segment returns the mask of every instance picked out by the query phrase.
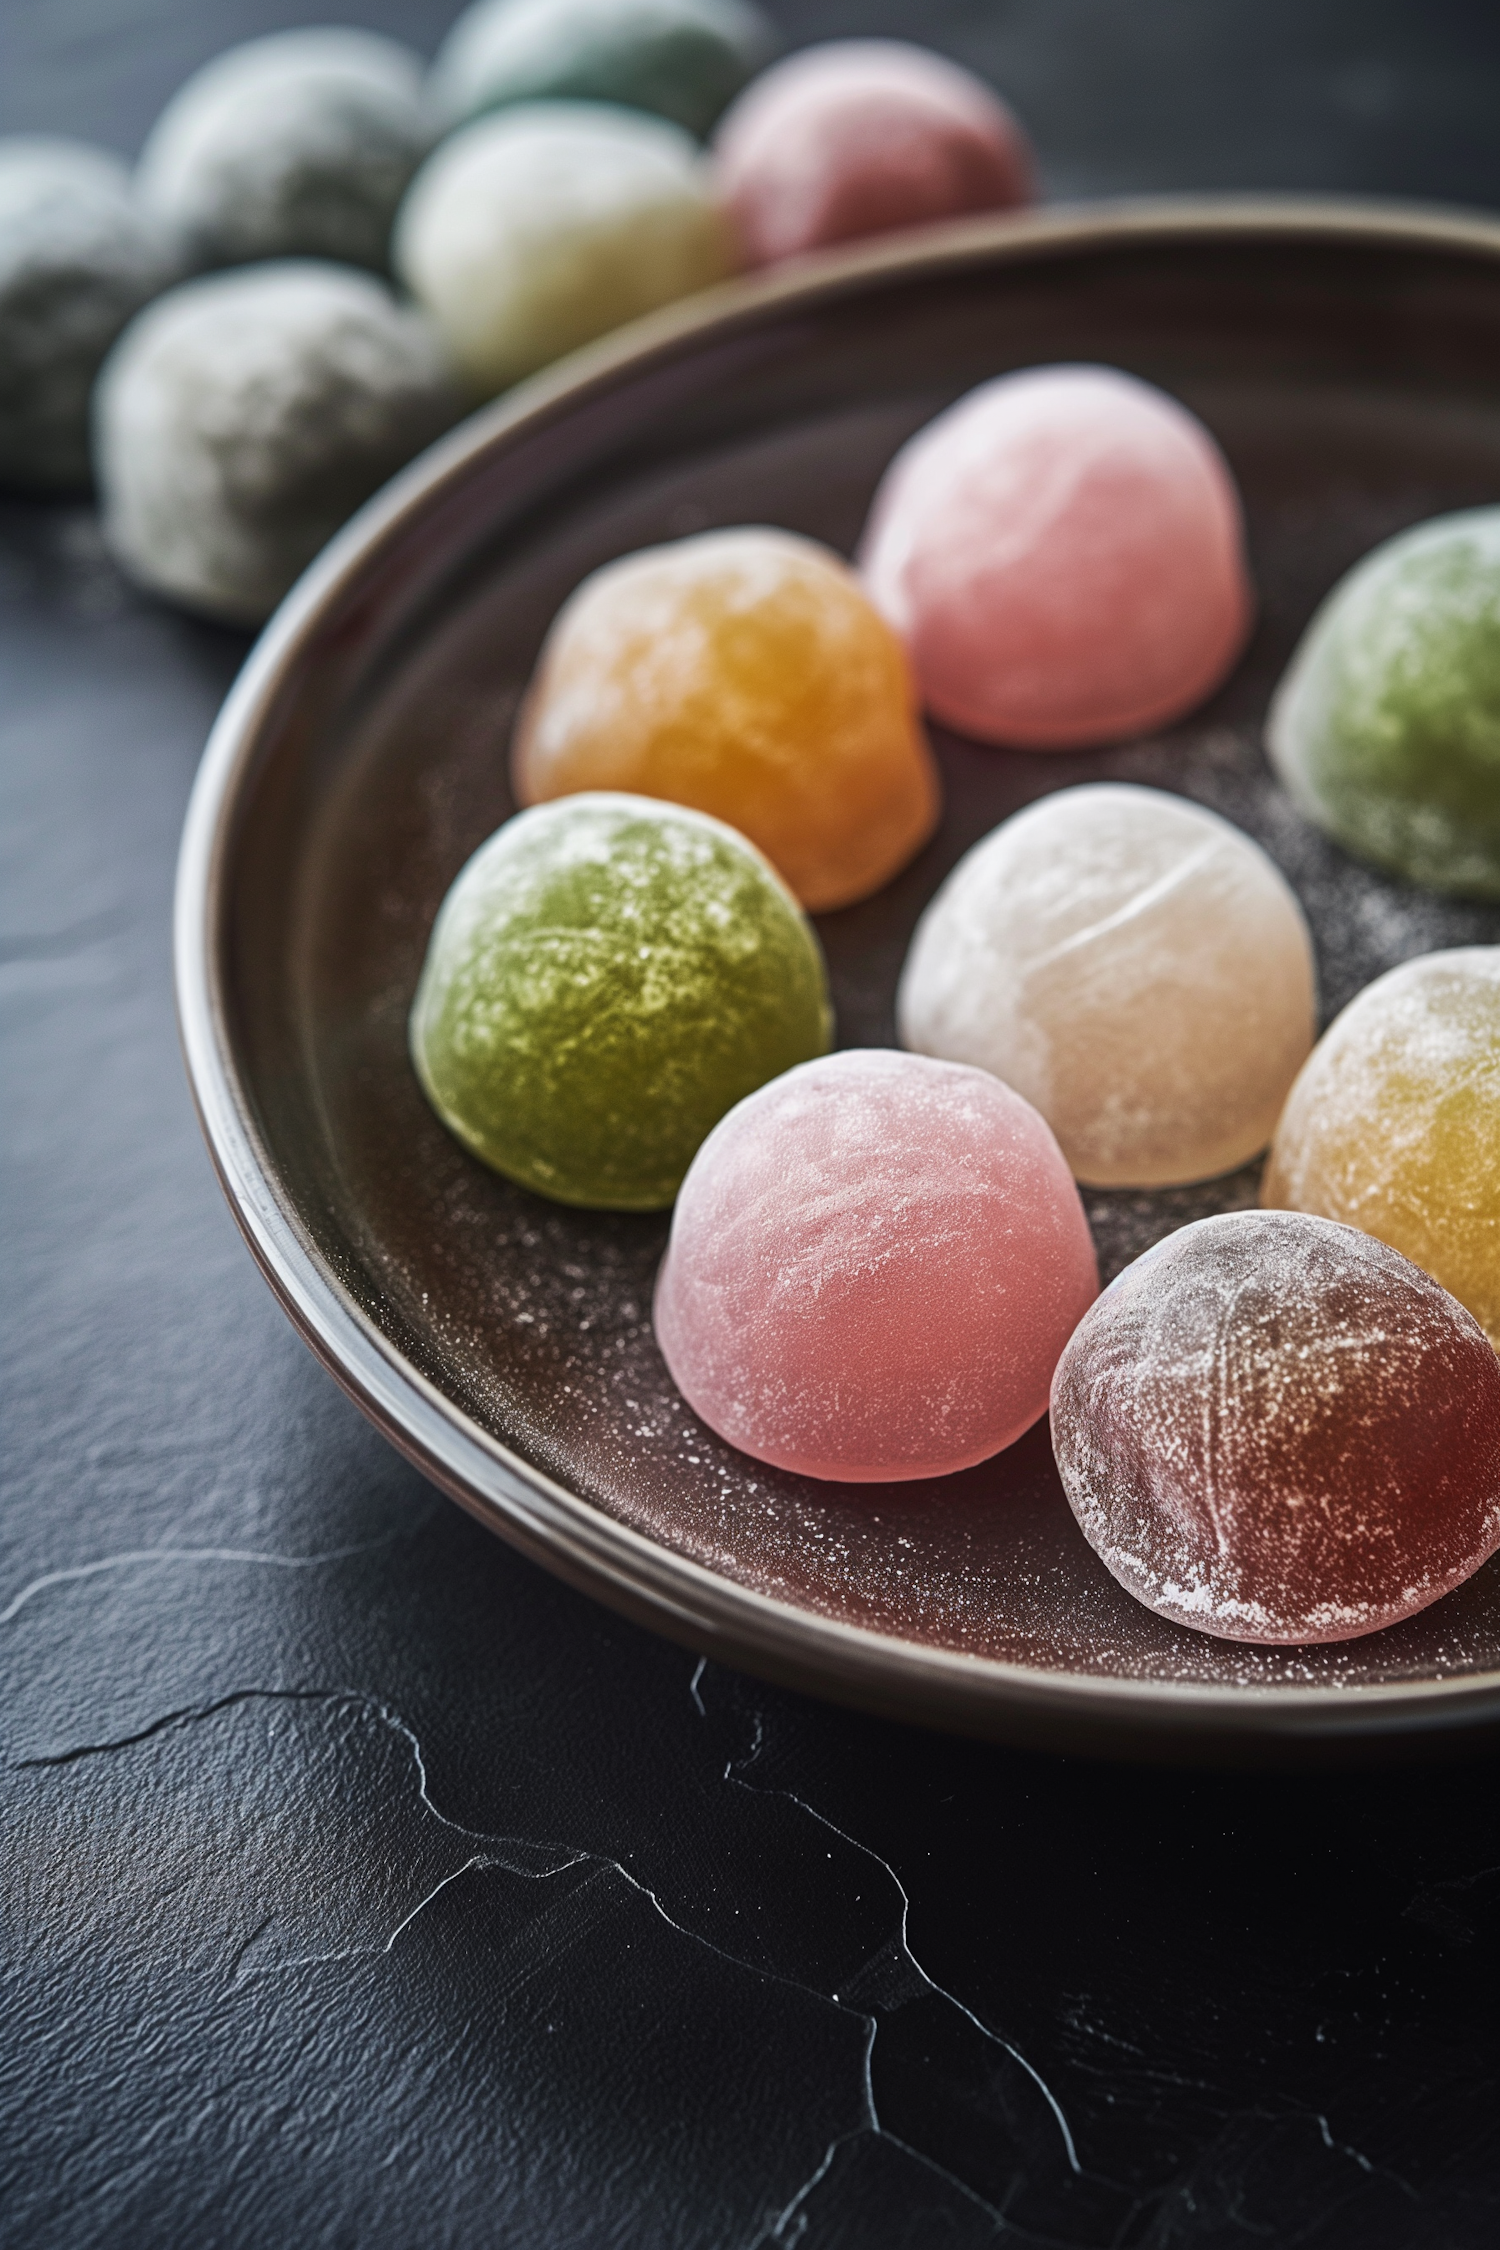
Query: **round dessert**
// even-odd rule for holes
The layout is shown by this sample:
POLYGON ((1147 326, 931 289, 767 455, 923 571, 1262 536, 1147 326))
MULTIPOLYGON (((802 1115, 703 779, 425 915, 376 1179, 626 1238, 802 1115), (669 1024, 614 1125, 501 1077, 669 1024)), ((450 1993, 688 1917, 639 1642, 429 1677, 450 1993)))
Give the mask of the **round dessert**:
POLYGON ((1320 1214, 1377 1236, 1427 1271, 1468 1309, 1500 1350, 1500 947, 1478 947, 1428 954, 1389 972, 1359 994, 1329 1028, 1295 1082, 1277 1129, 1261 1197, 1266 1205, 1320 1214))
POLYGON ((1096 1256, 1079 1198, 1048 1127, 1028 1104, 987 1074, 886 1050, 855 1050, 803 1065, 738 1105, 703 1144, 684 1182, 655 1294, 655 1332, 670 1371, 692 1407, 721 1437, 760 1460, 809 1476, 862 1482, 940 1476, 979 1462, 1012 1442, 1044 1412, 1051 1373, 1068 1335, 1097 1292, 1096 1256))
POLYGON ((1264 851, 1229 823, 1180 797, 1131 785, 1098 783, 1055 793, 1022 810, 976 845, 952 872, 918 925, 897 992, 898 1035, 910 1049, 991 1070, 1031 1101, 1048 1120, 1077 1178, 1098 1187, 1155 1187, 1206 1179, 1238 1167, 1264 1147, 1315 1034, 1314 964, 1307 925, 1294 893, 1264 851))
POLYGON ((408 181, 433 141, 435 129, 423 92, 421 60, 413 51, 387 38, 354 29, 318 28, 282 32, 234 47, 195 73, 170 101, 145 143, 137 177, 142 203, 180 236, 191 262, 206 267, 293 256, 318 257, 385 271, 391 223, 408 181))
POLYGON ((1435 891, 1500 900, 1500 506, 1443 516, 1387 541, 1346 575, 1316 613, 1273 700, 1266 736, 1272 760, 1299 809, 1357 857, 1435 891))
POLYGON ((1115 1578, 1159 1615, 1220 1637, 1266 1643, 1332 1642, 1375 1631, 1423 1608, 1462 1582, 1500 1545, 1500 1362, 1473 1319, 1427 1275, 1380 1241, 1321 1218, 1279 1211, 1223 1214, 1186 1227, 1128 1266, 1081 1322, 1058 1364, 1051 1397, 1053 1445, 1066 1494, 1085 1535, 1115 1578))
POLYGON ((728 228, 709 195, 706 166, 686 133, 664 121, 597 103, 525 104, 470 123, 440 146, 418 172, 398 217, 392 252, 399 274, 438 325, 462 369, 480 391, 489 395, 641 314, 703 288, 729 272, 733 258, 728 228))
POLYGON ((897 454, 879 488, 861 548, 861 564, 874 599, 907 642, 928 708, 944 723, 982 740, 1028 749, 1064 749, 1110 741, 1165 724, 1194 708, 1222 681, 1240 653, 1253 616, 1239 501, 1229 469, 1211 436, 1191 414, 1161 391, 1108 367, 1064 366, 1026 370, 985 383, 922 430, 897 454))
POLYGON ((720 123, 714 142, 715 179, 748 265, 761 266, 837 243, 972 213, 1014 207, 1032 199, 1032 170, 1027 140, 1012 112, 979 78, 939 55, 897 40, 845 40, 805 49, 770 69, 740 95, 720 123))
POLYGON ((117 343, 101 375, 95 404, 97 461, 107 542, 123 567, 142 584, 209 615, 250 626, 263 620, 326 541, 364 499, 457 418, 463 407, 441 346, 427 322, 369 274, 310 261, 266 263, 181 284, 138 317, 117 343))
POLYGON ((739 828, 767 855, 809 911, 841 907, 876 890, 910 859, 934 829, 939 809, 938 783, 901 646, 840 557, 814 542, 777 529, 745 527, 697 535, 604 565, 574 592, 551 629, 516 729, 512 771, 518 798, 531 803, 588 788, 620 789, 694 806, 739 828))
POLYGON ((463 406, 440 342, 421 314, 399 305, 374 276, 302 258, 182 283, 130 324, 102 370, 94 411, 105 539, 127 574, 187 607, 243 625, 259 625, 347 516, 462 413, 463 406))
POLYGON ((0 484, 36 491, 80 489, 89 483, 89 396, 100 365, 121 329, 140 308, 177 276, 176 249, 134 201, 125 167, 102 152, 68 140, 18 136, 0 140, 0 484))
POLYGON ((410 1020, 411 1054, 423 1087, 442 1120, 478 1158, 522 1185, 569 1204, 639 1211, 669 1206, 697 1147, 722 1115, 767 1079, 827 1050, 833 1024, 818 939, 775 873, 742 837, 701 813, 600 792, 519 814, 488 839, 455 879, 435 922, 410 1020))
POLYGON ((534 100, 577 100, 606 102, 659 115, 701 137, 743 83, 775 53, 780 38, 771 22, 747 0, 479 0, 458 18, 440 49, 430 78, 435 104, 454 123, 506 104, 534 100))

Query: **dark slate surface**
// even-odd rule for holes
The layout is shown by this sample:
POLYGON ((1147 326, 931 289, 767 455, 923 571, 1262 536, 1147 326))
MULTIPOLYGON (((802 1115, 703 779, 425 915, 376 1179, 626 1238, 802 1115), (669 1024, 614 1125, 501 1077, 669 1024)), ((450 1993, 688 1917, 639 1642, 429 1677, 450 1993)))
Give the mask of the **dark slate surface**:
MULTIPOLYGON (((0 1601, 7 1953, 0 2091, 0 2236, 19 2245, 460 2245, 917 2250, 1006 2242, 1169 2250, 1317 2244, 1320 2250, 1488 2250, 1500 2234, 1500 2073, 1493 2028, 1500 1871, 1495 1763, 1296 1779, 1144 1773, 1008 1755, 853 1718, 718 1672, 615 1620, 513 1556, 426 1487, 367 1429, 293 1337, 241 1248, 200 1149, 174 1046, 166 924, 174 843, 197 751, 244 646, 130 595, 103 560, 88 510, 9 507, 0 544, 7 1413, 0 1601)), ((1054 192, 1258 185, 1428 193, 1500 205, 1500 15, 1439 0, 1012 0, 782 0, 794 33, 911 28, 988 68, 1034 122, 1054 192)), ((296 18, 277 0, 7 0, 0 23, 0 127, 91 134, 130 152, 181 73, 230 40, 296 18)), ((444 6, 374 0, 320 11, 435 43, 444 6)))

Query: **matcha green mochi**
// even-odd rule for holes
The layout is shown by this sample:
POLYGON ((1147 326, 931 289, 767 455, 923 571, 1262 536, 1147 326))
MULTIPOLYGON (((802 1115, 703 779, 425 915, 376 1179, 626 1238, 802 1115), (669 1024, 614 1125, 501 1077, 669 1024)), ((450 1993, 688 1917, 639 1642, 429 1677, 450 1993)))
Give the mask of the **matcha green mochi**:
POLYGON ((419 1079, 443 1122, 482 1160, 525 1186, 569 1204, 643 1210, 669 1206, 698 1145, 733 1104, 782 1071, 828 1051, 833 1026, 822 954, 810 925, 772 867, 736 831, 702 814, 627 795, 588 792, 525 811, 507 823, 467 862, 448 893, 435 923, 411 1015, 411 1050, 419 1079))
POLYGON ((531 100, 587 100, 619 104, 661 115, 702 137, 743 84, 772 57, 781 42, 774 26, 750 0, 478 0, 454 24, 434 63, 431 86, 438 112, 453 123, 502 105, 531 100))
POLYGON ((1268 724, 1269 754, 1298 807, 1356 856, 1438 892, 1500 900, 1500 506, 1439 517, 1386 542, 1348 573, 1315 614, 1273 701, 1268 724))

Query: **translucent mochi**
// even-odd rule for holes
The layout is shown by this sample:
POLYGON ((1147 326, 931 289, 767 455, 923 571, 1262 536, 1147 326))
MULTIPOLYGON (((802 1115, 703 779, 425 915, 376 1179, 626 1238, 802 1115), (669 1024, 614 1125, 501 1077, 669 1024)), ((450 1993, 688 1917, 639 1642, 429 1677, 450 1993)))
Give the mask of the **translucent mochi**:
POLYGON ((370 274, 309 260, 265 263, 184 283, 159 299, 127 328, 104 365, 95 396, 96 457, 107 541, 122 566, 141 583, 187 606, 238 624, 259 624, 354 508, 458 417, 462 406, 446 356, 429 323, 370 274))
POLYGON ((480 0, 457 19, 438 53, 430 82, 441 114, 454 122, 517 101, 562 100, 609 102, 663 116, 696 135, 704 134, 731 97, 776 50, 779 36, 767 18, 744 0, 480 0))
POLYGON ((941 888, 918 925, 897 992, 898 1035, 910 1049, 989 1070, 1026 1097, 1048 1120, 1076 1176, 1091 1185, 1149 1187, 1206 1179, 1239 1166, 1265 1146, 1315 1032, 1314 966, 1306 921, 1288 883, 1258 846, 1228 823, 1182 798, 1131 785, 1099 784, 1054 793, 1015 815, 970 851, 941 888))
POLYGON ((513 752, 514 788, 523 803, 591 788, 620 789, 694 806, 738 827, 766 854, 810 911, 840 907, 877 889, 911 858, 936 825, 939 787, 901 646, 839 556, 813 542, 775 529, 744 528, 707 533, 627 557, 596 572, 572 595, 552 627, 518 724, 513 752))
POLYGON ((687 134, 661 120, 596 103, 525 104, 476 120, 442 143, 418 173, 399 212, 393 243, 395 269, 441 329, 455 357, 479 392, 493 393, 625 322, 721 279, 733 264, 728 228, 709 196, 706 166, 687 134))
POLYGON ((1238 497, 1226 462, 1202 424, 1163 392, 1107 367, 1065 366, 1008 374, 980 387, 936 419, 897 454, 879 488, 861 549, 861 566, 876 603, 907 641, 928 709, 946 724, 977 738, 1027 749, 1060 749, 1105 742, 1164 724, 1192 709, 1225 677, 1244 644, 1252 614, 1238 497))
POLYGON ((1272 760, 1300 810, 1359 858, 1437 891, 1500 900, 1500 506, 1444 516, 1386 542, 1354 568, 1323 603, 1305 634, 1272 704, 1267 737, 1272 760))
POLYGON ((415 52, 385 37, 353 29, 317 28, 278 33, 231 48, 191 76, 163 111, 143 150, 137 178, 143 205, 177 233, 191 262, 207 267, 294 256, 326 258, 385 271, 391 223, 407 183, 436 136, 422 86, 422 64, 415 52))
POLYGON ((1295 1083, 1278 1127, 1263 1188, 1266 1205, 1316 1213, 1375 1235, 1421 1266, 1466 1306, 1500 1350, 1500 946, 1434 953, 1397 967, 1360 993, 1329 1028, 1295 1083))
POLYGON ((1031 163, 1026 138, 1011 111, 982 81, 945 58, 899 41, 847 40, 803 50, 760 76, 731 106, 714 138, 715 179, 748 263, 756 267, 835 243, 975 212, 1012 207, 1031 199, 1031 163))
POLYGON ((178 274, 174 245, 137 205, 124 166, 103 152, 62 138, 0 137, 0 484, 41 491, 86 487, 89 480, 89 395, 101 362, 127 321, 178 274))
POLYGON ((722 1114, 767 1079, 827 1049, 833 1024, 818 940, 779 879, 742 837, 699 814, 618 795, 594 794, 524 813, 502 826, 460 871, 437 916, 411 1015, 410 1046, 418 1076, 439 1117, 478 1158, 525 1186, 566 1203, 641 1211, 669 1205, 696 1149, 722 1114))
POLYGON ((1230 1639, 1293 1644, 1343 1640, 1396 1623, 1459 1585, 1500 1545, 1500 1363, 1475 1322, 1446 1292, 1397 1252, 1359 1232, 1299 1213, 1261 1212, 1213 1216, 1179 1231, 1126 1269, 1083 1320, 1058 1364, 1051 1397, 1053 1445, 1066 1494, 1085 1535, 1115 1577, 1150 1608, 1175 1622, 1230 1639))
POLYGON ((884 1050, 856 1050, 804 1065, 739 1104, 704 1143, 683 1184, 655 1294, 655 1333, 671 1373, 696 1413, 730 1443, 773 1465, 816 1477, 870 1482, 942 1475, 981 1460, 1012 1442, 1044 1412, 1051 1373, 1069 1333, 1098 1290, 1093 1244, 1077 1193, 1049 1130, 1027 1103, 984 1073, 884 1050))

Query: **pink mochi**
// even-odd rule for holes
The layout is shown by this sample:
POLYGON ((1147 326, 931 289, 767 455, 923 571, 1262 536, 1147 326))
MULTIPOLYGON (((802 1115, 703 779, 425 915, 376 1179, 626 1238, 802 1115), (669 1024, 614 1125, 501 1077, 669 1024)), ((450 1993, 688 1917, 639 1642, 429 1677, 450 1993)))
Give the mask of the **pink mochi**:
POLYGON ((1014 207, 1032 199, 1030 145, 1012 112, 980 79, 936 54, 897 41, 847 40, 806 49, 760 75, 734 102, 716 132, 712 156, 718 198, 731 217, 747 264, 757 267, 838 243, 970 213, 1014 207))
POLYGON ((976 389, 917 434, 896 456, 877 491, 859 560, 871 596, 906 642, 929 712, 965 735, 1024 749, 1065 749, 1112 741, 1166 724, 1204 700, 1232 668, 1250 631, 1254 601, 1244 557, 1242 513, 1231 473, 1215 442, 1193 415, 1155 387, 1103 366, 1059 366, 1005 375, 976 389))
POLYGON ((702 1144, 681 1189, 654 1298, 655 1335, 674 1379, 697 1414, 730 1443, 770 1464, 816 1478, 871 1481, 936 1477, 977 1463, 1010 1444, 1043 1414, 1060 1352, 1099 1290, 1094 1248, 1077 1190, 1049 1127, 1030 1104, 985 1071, 889 1050, 852 1050, 798 1066, 736 1105, 702 1144))

